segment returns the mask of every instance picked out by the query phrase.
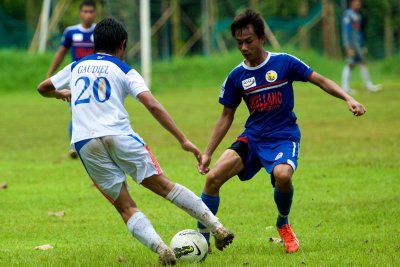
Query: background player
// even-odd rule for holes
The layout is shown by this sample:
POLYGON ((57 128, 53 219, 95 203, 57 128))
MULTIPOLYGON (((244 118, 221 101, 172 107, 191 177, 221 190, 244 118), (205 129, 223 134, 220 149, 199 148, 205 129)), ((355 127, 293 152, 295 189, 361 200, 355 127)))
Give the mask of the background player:
POLYGON ((374 85, 371 80, 366 64, 365 53, 366 55, 366 50, 362 28, 362 16, 360 12, 362 7, 362 0, 349 0, 349 8, 345 10, 342 22, 342 41, 346 56, 346 64, 343 69, 342 74, 342 89, 349 93, 356 94, 355 90, 350 88, 351 74, 352 69, 358 64, 360 65, 360 74, 368 91, 375 92, 381 90, 381 85, 374 85))
POLYGON ((172 182, 168 179, 151 153, 148 146, 139 135, 132 130, 127 112, 123 106, 126 96, 131 95, 140 101, 158 121, 165 128, 177 139, 184 150, 192 152, 199 161, 201 157, 200 152, 176 125, 164 107, 153 97, 141 76, 134 70, 122 61, 126 49, 127 33, 123 26, 113 19, 105 19, 97 25, 94 32, 95 53, 77 62, 71 63, 58 73, 40 84, 38 90, 43 96, 56 98, 71 101, 73 126, 72 142, 87 172, 99 190, 114 206, 120 214, 133 236, 153 251, 159 254, 161 264, 175 264, 176 259, 174 253, 163 241, 154 229, 147 217, 139 210, 127 190, 125 173, 129 174, 138 183, 170 201, 209 227, 214 234, 217 248, 223 250, 233 239, 234 235, 220 223, 198 196, 183 186, 172 182), (62 88, 71 88, 67 90, 62 88))
MULTIPOLYGON (((249 9, 235 17, 231 27, 231 34, 235 39, 238 47, 245 60, 231 71, 222 86, 219 101, 223 106, 222 113, 215 126, 212 134, 199 165, 199 171, 204 174, 208 172, 206 181, 201 198, 215 215, 221 202, 219 197, 221 185, 237 174, 242 181, 251 179, 263 167, 270 175, 272 184, 274 188, 274 198, 278 211, 278 215, 276 223, 277 229, 283 241, 286 252, 294 252, 298 250, 299 243, 288 221, 288 216, 291 208, 294 191, 292 180, 292 176, 297 167, 300 137, 300 131, 296 122, 297 118, 293 111, 294 105, 294 94, 292 84, 295 81, 311 82, 330 94, 345 101, 349 110, 355 115, 359 116, 365 113, 364 107, 341 89, 337 84, 314 71, 301 61, 293 56, 281 53, 273 53, 266 51, 263 47, 266 40, 264 22, 260 14, 249 9), (235 112, 242 99, 246 104, 250 114, 246 122, 244 131, 231 146, 220 157, 212 170, 208 173, 212 155, 222 140, 232 124, 235 112)), ((199 222, 199 230, 209 240, 209 230, 199 222)))
MULTIPOLYGON (((81 23, 76 25, 70 26, 64 30, 60 46, 47 73, 47 78, 53 75, 62 62, 69 49, 71 49, 71 55, 72 61, 77 61, 88 55, 93 54, 94 47, 93 38, 93 33, 95 26, 94 22, 96 15, 96 5, 94 1, 86 0, 82 2, 81 1, 79 15, 81 23)), ((71 148, 70 153, 71 158, 77 158, 77 154, 75 150, 71 148)), ((72 123, 70 120, 68 128, 68 132, 71 140, 72 128, 72 123)))

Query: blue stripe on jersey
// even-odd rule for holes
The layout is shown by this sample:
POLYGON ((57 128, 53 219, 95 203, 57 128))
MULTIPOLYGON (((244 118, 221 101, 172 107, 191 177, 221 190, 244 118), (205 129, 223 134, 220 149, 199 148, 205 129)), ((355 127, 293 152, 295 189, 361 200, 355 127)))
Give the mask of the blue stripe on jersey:
POLYGON ((71 66, 71 73, 77 64, 83 61, 90 60, 102 60, 109 61, 115 64, 116 65, 126 74, 132 69, 129 65, 124 62, 116 57, 111 55, 99 53, 95 53, 97 54, 90 55, 78 61, 74 62, 71 66))

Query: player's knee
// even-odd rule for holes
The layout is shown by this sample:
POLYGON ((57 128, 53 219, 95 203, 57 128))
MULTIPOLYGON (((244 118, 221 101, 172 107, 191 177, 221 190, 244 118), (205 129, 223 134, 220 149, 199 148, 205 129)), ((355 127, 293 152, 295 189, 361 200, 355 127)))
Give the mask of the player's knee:
POLYGON ((293 171, 290 166, 276 166, 274 170, 274 175, 276 183, 276 184, 284 186, 287 185, 291 185, 292 181, 292 177, 293 171))
POLYGON ((287 175, 275 175, 275 183, 278 185, 287 186, 285 185, 290 185, 291 183, 291 176, 287 175))
POLYGON ((220 178, 215 172, 211 172, 207 174, 206 184, 205 185, 206 189, 209 189, 206 191, 211 191, 214 193, 218 192, 221 186, 220 178))

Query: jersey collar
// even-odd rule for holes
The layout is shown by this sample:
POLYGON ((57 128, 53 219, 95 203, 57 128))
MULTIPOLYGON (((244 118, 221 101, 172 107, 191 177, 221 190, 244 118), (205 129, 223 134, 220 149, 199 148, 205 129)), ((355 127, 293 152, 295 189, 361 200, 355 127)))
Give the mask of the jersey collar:
POLYGON ((271 54, 271 52, 268 52, 267 58, 260 64, 258 66, 252 67, 249 66, 245 64, 245 60, 243 60, 241 64, 243 67, 244 68, 248 70, 256 70, 264 66, 265 65, 266 65, 270 58, 271 54))

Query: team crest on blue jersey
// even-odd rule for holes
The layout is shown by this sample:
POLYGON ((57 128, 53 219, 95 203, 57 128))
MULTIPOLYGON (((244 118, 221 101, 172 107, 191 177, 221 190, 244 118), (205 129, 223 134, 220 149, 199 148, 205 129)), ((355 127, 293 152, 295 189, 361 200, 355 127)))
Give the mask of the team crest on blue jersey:
POLYGON ((251 77, 251 78, 246 79, 242 81, 242 85, 245 90, 256 86, 256 81, 255 77, 251 77))
POLYGON ((273 82, 277 80, 278 76, 276 72, 277 71, 271 70, 267 72, 265 76, 267 81, 269 82, 273 82))
POLYGON ((83 41, 84 37, 82 33, 74 33, 72 37, 72 40, 75 42, 79 42, 83 41))

